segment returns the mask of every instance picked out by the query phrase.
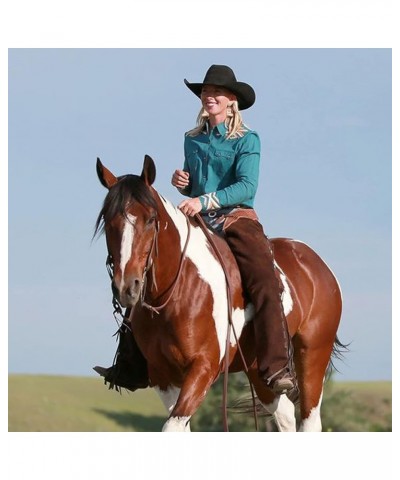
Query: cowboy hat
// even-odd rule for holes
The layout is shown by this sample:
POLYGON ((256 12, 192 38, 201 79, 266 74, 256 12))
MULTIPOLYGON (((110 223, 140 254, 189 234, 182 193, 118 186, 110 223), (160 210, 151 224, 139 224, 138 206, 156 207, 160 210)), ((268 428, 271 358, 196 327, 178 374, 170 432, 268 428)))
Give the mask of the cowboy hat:
POLYGON ((200 98, 203 85, 208 84, 223 87, 230 91, 237 97, 239 109, 244 110, 252 106, 255 101, 255 93, 253 88, 249 85, 243 82, 238 82, 233 71, 230 67, 223 65, 212 65, 207 72, 202 83, 191 83, 184 79, 186 86, 196 95, 200 98))

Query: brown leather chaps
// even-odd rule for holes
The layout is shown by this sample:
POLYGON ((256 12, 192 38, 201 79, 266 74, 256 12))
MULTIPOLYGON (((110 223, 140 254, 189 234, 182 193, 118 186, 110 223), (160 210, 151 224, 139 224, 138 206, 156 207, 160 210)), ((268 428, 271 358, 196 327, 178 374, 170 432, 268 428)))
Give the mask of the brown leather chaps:
POLYGON ((271 245, 264 233, 262 225, 256 220, 248 218, 239 218, 224 229, 226 239, 237 261, 245 290, 254 306, 255 311, 254 322, 257 361, 259 373, 262 379, 267 381, 279 372, 286 370, 291 373, 291 347, 287 324, 280 296, 281 293, 279 283, 275 275, 274 259, 271 245))

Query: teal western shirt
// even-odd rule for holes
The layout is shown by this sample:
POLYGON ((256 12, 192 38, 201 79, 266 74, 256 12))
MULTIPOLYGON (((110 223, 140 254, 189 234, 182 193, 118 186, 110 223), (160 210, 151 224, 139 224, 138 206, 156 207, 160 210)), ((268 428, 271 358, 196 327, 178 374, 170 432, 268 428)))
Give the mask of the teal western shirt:
POLYGON ((214 127, 210 132, 206 130, 195 137, 185 136, 184 147, 185 160, 184 165, 184 170, 190 172, 190 181, 189 186, 181 190, 183 194, 192 197, 199 197, 202 204, 202 211, 208 211, 237 205, 253 207, 258 184, 260 155, 260 142, 258 134, 251 130, 247 130, 242 137, 226 139, 227 130, 224 122, 214 127))

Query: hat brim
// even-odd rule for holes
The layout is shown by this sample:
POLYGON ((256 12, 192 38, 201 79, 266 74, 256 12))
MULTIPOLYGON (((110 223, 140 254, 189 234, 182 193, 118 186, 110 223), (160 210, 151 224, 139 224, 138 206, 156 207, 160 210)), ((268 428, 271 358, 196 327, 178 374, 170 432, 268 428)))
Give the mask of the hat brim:
MULTIPOLYGON (((249 85, 243 82, 236 82, 230 85, 222 84, 218 85, 214 83, 212 84, 225 88, 234 94, 237 98, 239 110, 244 110, 250 108, 254 104, 255 100, 255 92, 253 88, 249 85)), ((207 83, 192 83, 185 79, 184 78, 184 82, 189 89, 197 96, 200 98, 202 89, 207 83)))

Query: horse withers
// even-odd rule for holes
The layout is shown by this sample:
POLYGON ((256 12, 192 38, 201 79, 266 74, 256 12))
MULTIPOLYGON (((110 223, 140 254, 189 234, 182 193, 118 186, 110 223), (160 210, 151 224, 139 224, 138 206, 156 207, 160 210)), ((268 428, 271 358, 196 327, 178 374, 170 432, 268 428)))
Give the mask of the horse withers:
MULTIPOLYGON (((130 320, 132 333, 147 362, 150 381, 159 394, 169 414, 162 431, 190 431, 190 419, 199 407, 212 385, 227 366, 230 372, 245 371, 244 360, 248 367, 246 373, 255 390, 260 403, 273 417, 280 431, 296 431, 295 404, 285 395, 277 396, 267 388, 258 376, 254 340, 252 304, 246 304, 236 262, 225 241, 218 235, 210 233, 219 252, 218 257, 201 227, 194 220, 187 217, 153 188, 156 170, 153 160, 146 154, 141 175, 125 175, 117 178, 97 159, 97 172, 101 183, 109 190, 97 220, 95 233, 104 230, 109 255, 112 260, 112 286, 115 297, 122 306, 132 309, 130 320), (229 319, 228 306, 235 334, 227 340, 229 319), (229 279, 230 302, 227 297, 226 275, 229 279), (225 272, 218 258, 223 257, 225 272)), ((298 381, 300 409, 300 431, 322 431, 320 412, 324 379, 335 345, 342 307, 341 292, 335 276, 319 256, 305 243, 286 238, 272 239, 277 275, 282 286, 282 301, 294 349, 294 363, 298 381)))

